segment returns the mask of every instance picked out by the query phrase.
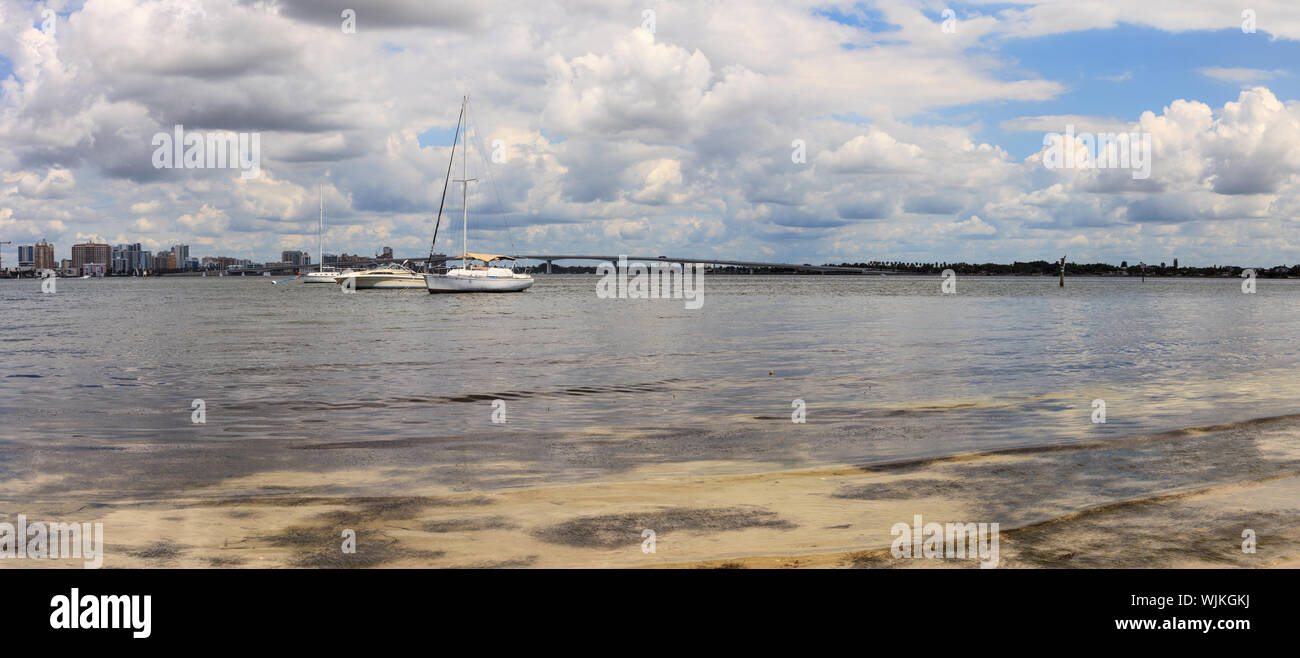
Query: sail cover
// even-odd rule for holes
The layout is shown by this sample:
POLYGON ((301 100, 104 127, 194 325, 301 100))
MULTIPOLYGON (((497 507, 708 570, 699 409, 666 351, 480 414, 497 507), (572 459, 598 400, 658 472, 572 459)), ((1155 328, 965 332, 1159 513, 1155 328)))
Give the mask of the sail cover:
POLYGON ((488 262, 496 260, 515 260, 513 257, 502 255, 483 254, 471 253, 466 253, 465 256, 470 259, 483 261, 484 262, 488 262))

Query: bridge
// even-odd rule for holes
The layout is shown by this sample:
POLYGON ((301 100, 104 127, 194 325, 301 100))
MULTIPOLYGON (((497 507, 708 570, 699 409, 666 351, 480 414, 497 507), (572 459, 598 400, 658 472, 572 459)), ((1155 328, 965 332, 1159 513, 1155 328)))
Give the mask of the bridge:
MULTIPOLYGON (((742 268, 753 270, 758 269, 847 274, 895 274, 895 270, 873 268, 821 265, 780 263, 702 258, 689 258, 670 256, 628 256, 623 256, 627 262, 661 262, 683 264, 694 263, 742 268)), ((341 268, 364 269, 387 263, 406 263, 415 269, 432 264, 439 264, 451 260, 459 260, 459 256, 435 255, 431 257, 403 258, 375 258, 366 260, 331 264, 341 268)), ((620 256, 614 255, 527 254, 513 256, 517 260, 544 261, 547 275, 551 273, 553 262, 565 260, 588 261, 618 263, 620 256)), ((291 274, 301 271, 315 271, 319 266, 274 265, 270 267, 254 268, 230 268, 228 274, 259 274, 263 272, 291 274)))
MULTIPOLYGON (((664 256, 653 257, 628 255, 623 257, 628 262, 663 262, 683 264, 694 263, 728 266, 752 269, 774 269, 800 271, 849 273, 864 274, 872 273, 879 274, 893 273, 893 271, 881 269, 837 266, 817 266, 809 264, 793 264, 699 258, 668 257, 664 256)), ((620 256, 598 255, 517 255, 515 259, 544 261, 546 265, 546 272, 550 274, 553 261, 562 260, 581 260, 618 263, 620 256)))

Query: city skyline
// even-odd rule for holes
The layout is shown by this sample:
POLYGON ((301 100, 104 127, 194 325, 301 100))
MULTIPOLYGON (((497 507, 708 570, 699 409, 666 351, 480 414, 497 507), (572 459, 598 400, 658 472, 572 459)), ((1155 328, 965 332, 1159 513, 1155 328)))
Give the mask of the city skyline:
MULTIPOLYGON (((314 257, 312 252, 302 249, 287 249, 281 252, 278 260, 257 261, 222 254, 219 248, 213 254, 191 255, 189 243, 179 243, 158 251, 144 249, 141 242, 113 243, 91 240, 68 246, 68 258, 60 258, 55 244, 43 240, 33 245, 21 244, 13 246, 18 256, 6 265, 0 249, 0 271, 11 273, 48 269, 71 269, 79 275, 83 272, 82 266, 91 263, 104 265, 105 274, 131 274, 146 271, 191 271, 260 265, 285 264, 302 267, 319 265, 318 259, 327 264, 368 259, 358 254, 324 252, 320 258, 314 257)), ((383 246, 375 251, 375 258, 393 258, 392 247, 383 246)))

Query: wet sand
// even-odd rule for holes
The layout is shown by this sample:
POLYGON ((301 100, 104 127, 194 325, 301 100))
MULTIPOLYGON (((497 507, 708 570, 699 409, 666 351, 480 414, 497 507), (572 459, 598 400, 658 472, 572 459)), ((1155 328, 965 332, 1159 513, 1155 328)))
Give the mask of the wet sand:
MULTIPOLYGON (((0 503, 0 517, 9 520, 20 511, 33 520, 99 521, 105 525, 105 567, 536 568, 675 567, 744 568, 979 568, 974 559, 895 559, 889 552, 892 526, 920 514, 926 522, 999 522, 1001 568, 1210 567, 1300 567, 1300 430, 1290 417, 1138 436, 1129 439, 968 454, 863 466, 844 465, 790 470, 773 463, 705 461, 644 466, 588 482, 469 491, 420 484, 413 468, 400 496, 314 495, 323 488, 403 477, 401 473, 364 469, 315 473, 281 470, 233 478, 166 500, 28 504, 0 503), (1257 534, 1256 553, 1242 552, 1242 532, 1248 528, 1257 534), (342 552, 344 530, 356 533, 356 553, 342 552), (643 552, 643 530, 655 531, 654 553, 643 552)), ((79 567, 78 560, 0 560, 0 567, 79 567)), ((511 463, 479 464, 485 470, 510 470, 511 463)))

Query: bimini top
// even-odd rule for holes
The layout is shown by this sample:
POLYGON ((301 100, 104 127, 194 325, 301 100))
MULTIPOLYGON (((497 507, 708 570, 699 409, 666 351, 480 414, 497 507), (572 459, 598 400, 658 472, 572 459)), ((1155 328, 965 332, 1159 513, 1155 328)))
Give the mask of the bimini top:
POLYGON ((496 260, 515 260, 515 258, 513 257, 502 255, 483 254, 471 253, 464 254, 466 258, 486 262, 490 262, 496 260))

